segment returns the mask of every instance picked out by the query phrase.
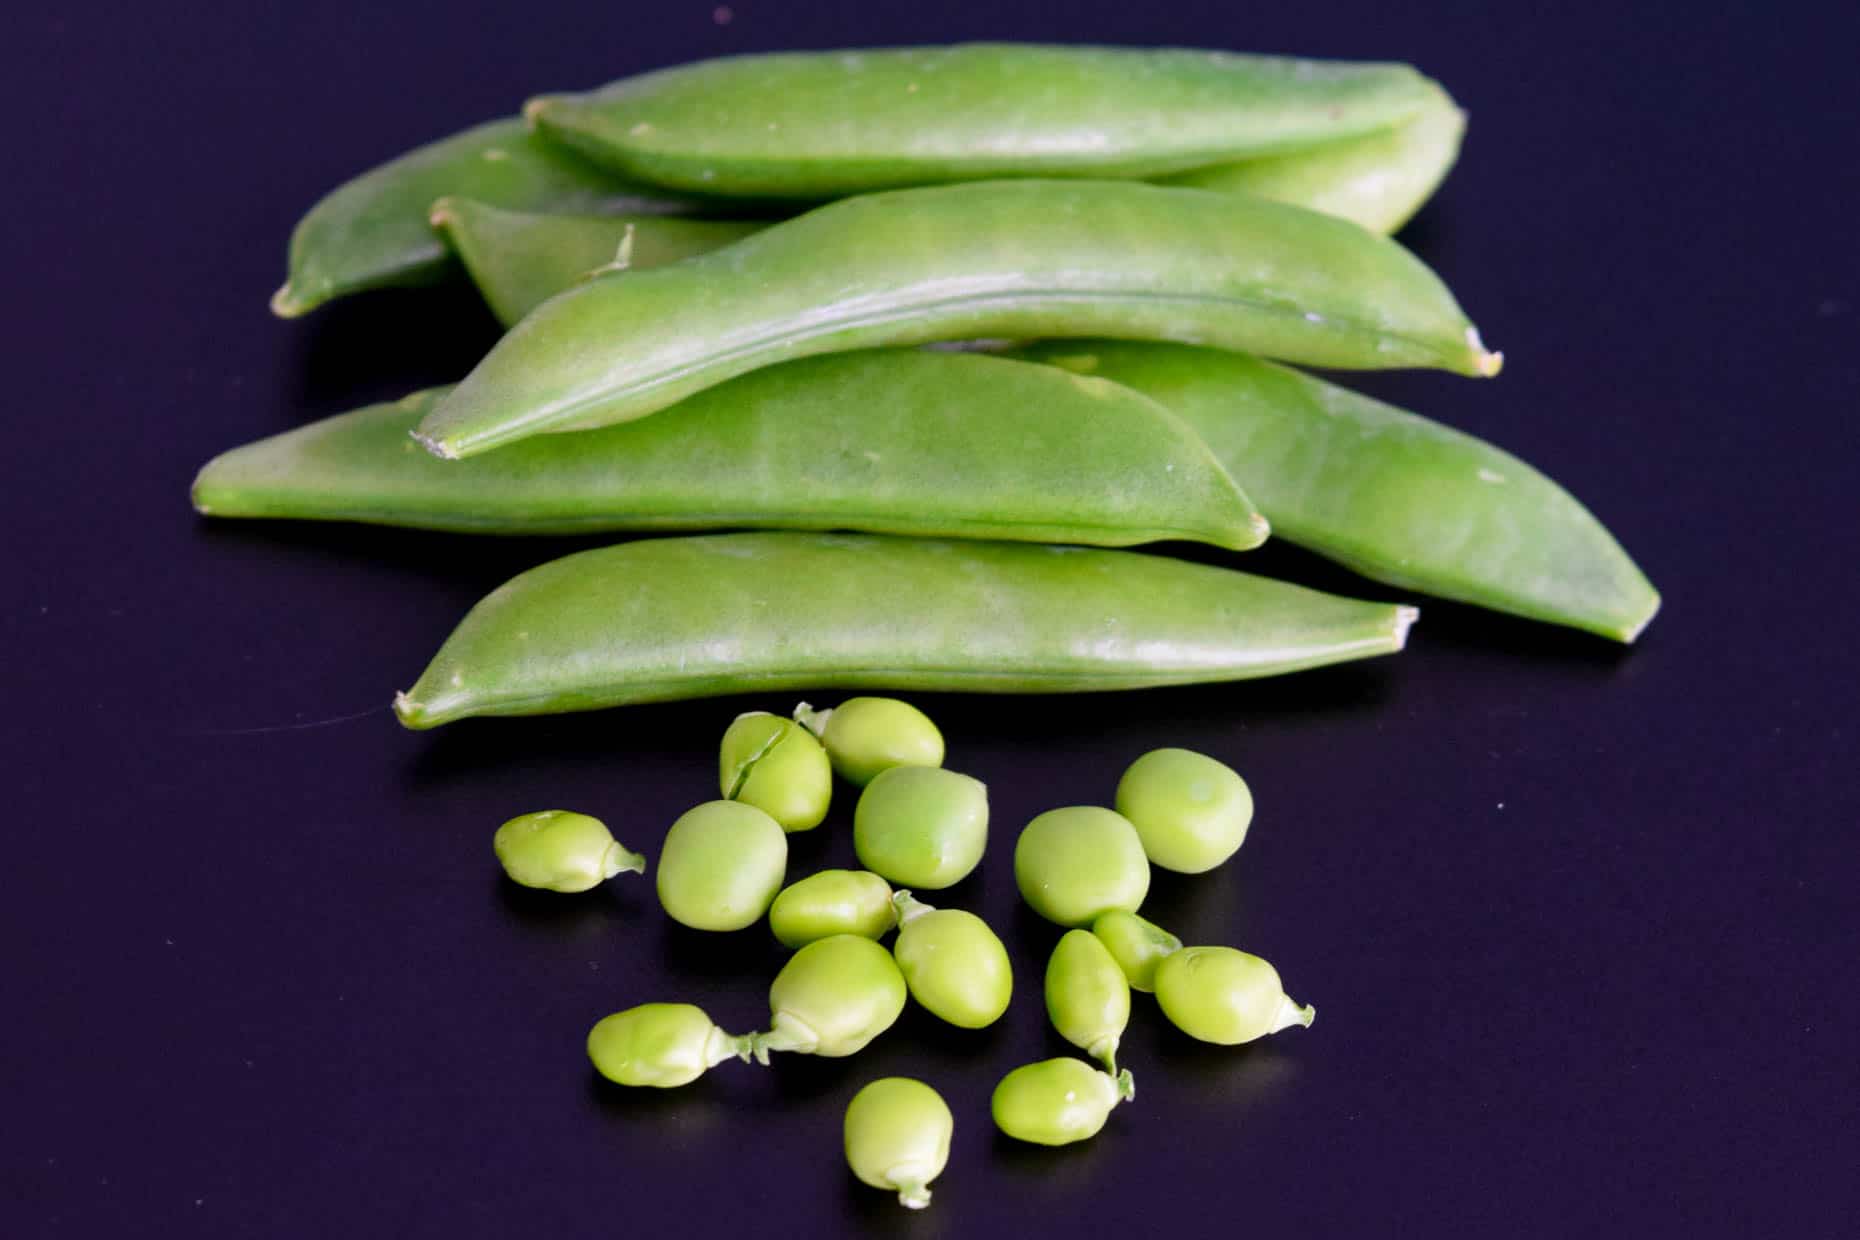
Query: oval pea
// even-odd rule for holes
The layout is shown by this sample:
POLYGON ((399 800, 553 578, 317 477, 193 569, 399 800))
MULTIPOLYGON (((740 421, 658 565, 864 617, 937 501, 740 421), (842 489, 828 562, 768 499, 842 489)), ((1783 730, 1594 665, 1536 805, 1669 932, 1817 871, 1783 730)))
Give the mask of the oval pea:
POLYGON ((981 918, 964 910, 935 908, 916 901, 907 890, 894 895, 899 930, 892 950, 911 996, 938 1017, 958 1027, 976 1029, 994 1023, 1008 1008, 1012 991, 1012 969, 1003 942, 981 918))
POLYGON ((569 893, 586 891, 622 872, 645 873, 646 858, 619 845, 601 820, 572 811, 550 810, 521 815, 504 823, 494 834, 493 849, 509 878, 526 887, 569 893))
POLYGON ((944 738, 933 722, 918 708, 895 698, 855 697, 827 710, 816 710, 804 702, 795 707, 794 718, 821 739, 836 774, 862 788, 884 771, 895 766, 941 767, 945 754, 944 738))
POLYGON ((818 940, 800 948, 777 975, 770 987, 771 1028, 755 1037, 759 1054, 783 1051, 833 1057, 852 1055, 891 1026, 902 1012, 907 996, 906 983, 890 953, 872 939, 843 933, 818 940))
POLYGON ((966 877, 981 860, 987 841, 988 808, 985 784, 973 777, 935 767, 899 767, 880 772, 866 787, 855 808, 854 845, 861 864, 895 884, 927 889, 943 889, 966 877))
POLYGON ((1311 1005, 1300 1006, 1285 994, 1277 971, 1266 960, 1226 946, 1203 946, 1182 949, 1162 961, 1155 972, 1155 994, 1164 1015, 1182 1031, 1202 1041, 1231 1045, 1247 1042, 1296 1025, 1309 1027, 1316 1013, 1311 1005))
POLYGON ((1120 966, 1102 942, 1089 931, 1074 928, 1062 936, 1050 957, 1044 979, 1044 995, 1049 1018, 1062 1037, 1104 1064, 1106 1072, 1116 1074, 1116 1053, 1130 1014, 1130 986, 1120 966))
POLYGON ((727 729, 720 748, 720 787, 723 798, 758 807, 775 819, 785 832, 806 831, 818 826, 828 811, 831 793, 831 768, 826 752, 811 732, 790 720, 765 712, 752 712, 738 716, 727 729))
POLYGON ((899 1202, 910 1209, 922 1209, 930 1202, 929 1184, 946 1168, 953 1129, 953 1117, 945 1101, 928 1085, 910 1078, 893 1077, 876 1080, 863 1087, 848 1104, 843 1127, 843 1147, 849 1167, 862 1184, 898 1192, 899 1202))
POLYGON ((1116 810, 1134 825, 1148 859, 1157 866, 1181 873, 1202 873, 1226 861, 1243 843, 1255 809, 1249 787, 1235 771, 1213 758, 1182 748, 1164 748, 1145 753, 1129 766, 1116 787, 1116 810))
POLYGON ((667 833, 660 855, 656 889, 667 914, 682 924, 698 930, 727 931, 744 928, 762 917, 782 885, 787 859, 786 835, 774 819, 760 809, 736 801, 718 800, 699 805, 677 819, 667 833))
POLYGON ((809 943, 836 934, 851 934, 877 940, 894 927, 896 920, 892 889, 880 876, 864 870, 829 869, 800 879, 779 892, 769 909, 769 924, 776 938, 787 947, 797 949, 809 943))
POLYGON ((688 1084, 716 1065, 734 1056, 748 1063, 754 1052, 754 1035, 729 1035, 715 1025, 702 1009, 685 1003, 649 1003, 604 1017, 591 1028, 587 1040, 587 1053, 596 1070, 606 1079, 622 1085, 667 1088, 688 1084))
POLYGON ((1105 946, 1122 971, 1132 989, 1147 993, 1153 991, 1156 968, 1162 960, 1183 947, 1179 938, 1135 913, 1115 908, 1102 914, 1091 923, 1091 931, 1105 946))
POLYGON ((1008 1136, 1031 1143, 1056 1146, 1088 1139, 1101 1130, 1114 1106, 1134 1098, 1134 1084, 1128 1068, 1113 1077, 1075 1058, 1060 1057, 1016 1068, 999 1082, 991 1098, 991 1113, 998 1128, 1008 1136))
POLYGON ((1014 858, 1015 880, 1024 899, 1040 916, 1067 927, 1085 926, 1104 913, 1116 909, 1135 912, 1148 892, 1150 877, 1149 863, 1135 828, 1119 814, 1099 807, 1079 806, 1046 811, 1027 824, 1017 841, 1014 858))

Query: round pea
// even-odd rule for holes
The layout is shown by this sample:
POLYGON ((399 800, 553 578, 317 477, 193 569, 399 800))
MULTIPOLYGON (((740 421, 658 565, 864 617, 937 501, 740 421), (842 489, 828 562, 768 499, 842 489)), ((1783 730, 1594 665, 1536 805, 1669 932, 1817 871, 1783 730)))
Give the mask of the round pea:
POLYGON ((1134 913, 1119 909, 1103 913, 1091 923, 1091 931, 1106 947, 1123 972, 1132 989, 1147 993, 1153 991, 1156 968, 1163 959, 1182 948, 1182 940, 1134 913))
POLYGON ((988 817, 986 785, 972 777, 939 768, 900 766, 880 772, 862 792, 854 814, 854 845, 861 864, 895 884, 924 889, 943 889, 966 877, 980 861, 986 846, 988 817))
POLYGON ((1253 815, 1253 800, 1247 785, 1236 772, 1213 758, 1179 747, 1151 751, 1134 761, 1121 778, 1116 791, 1116 809, 1135 826, 1149 860, 1162 868, 1183 873, 1201 873, 1220 865, 1242 845, 1253 815))
POLYGON ((1017 842, 1014 859, 1015 877, 1023 898, 1039 915, 1066 927, 1086 926, 1105 912, 1116 909, 1135 912, 1147 893, 1150 880, 1149 864, 1134 827, 1120 815, 1100 807, 1080 806, 1051 810, 1034 818, 1023 830, 1017 842))
POLYGON ((693 1081, 710 1068, 733 1056, 748 1062, 755 1048, 753 1035, 731 1036, 716 1026, 701 1008, 683 1003, 648 1003, 605 1017, 594 1025, 587 1038, 587 1052, 596 1070, 607 1079, 628 1086, 676 1087, 693 1081))
POLYGON ((868 871, 834 869, 821 871, 792 883, 778 894, 769 910, 769 922, 776 939, 791 949, 836 934, 853 934, 877 940, 897 924, 891 888, 881 877, 868 871))
POLYGON ((894 698, 855 697, 833 709, 817 711, 805 702, 796 707, 795 718, 822 740, 834 771, 853 785, 864 786, 883 771, 896 766, 941 767, 946 752, 943 737, 933 722, 916 707, 894 698))
POLYGON ((762 917, 782 884, 787 858, 787 838, 778 824, 764 811, 737 801, 712 801, 697 806, 680 817, 668 831, 660 855, 656 889, 667 914, 680 923, 699 930, 724 931, 742 929, 762 917))
POLYGON ((1104 1064, 1107 1072, 1116 1073, 1116 1053, 1130 1014, 1130 986, 1122 970, 1103 943, 1089 931, 1074 928, 1063 935, 1050 957, 1044 980, 1044 995, 1049 1018, 1062 1037, 1104 1064))
POLYGON ((991 1111, 997 1127, 1011 1138, 1054 1147, 1086 1139, 1100 1131, 1116 1104, 1134 1098, 1134 1085, 1128 1069, 1113 1077, 1076 1058, 1060 1057, 1013 1069, 997 1086, 991 1098, 991 1111))
POLYGON ((1163 960, 1155 972, 1155 994, 1166 1017, 1185 1033, 1203 1041, 1229 1045, 1247 1042, 1294 1025, 1310 1026, 1316 1013, 1310 1005, 1300 1006, 1285 995, 1277 970, 1265 960, 1227 946, 1186 947, 1163 960))
POLYGON ((778 974, 770 987, 771 1030, 756 1037, 762 1051, 789 1051, 837 1058, 855 1053, 895 1022, 906 1002, 907 986, 890 953, 870 938, 844 934, 822 938, 799 949, 778 974))
POLYGON ((949 1023, 964 1028, 982 1028, 996 1021, 1008 1007, 1012 990, 1012 969, 1003 943, 980 917, 963 910, 932 908, 913 899, 907 890, 894 896, 898 911, 899 931, 892 950, 912 996, 925 1008, 949 1023))
POLYGON ((831 767, 825 750, 811 732, 792 721, 766 712, 754 712, 738 716, 726 731, 720 749, 719 767, 721 796, 763 809, 788 833, 813 829, 827 816, 831 793, 831 767))
POLYGON ((860 1181, 872 1187, 897 1191, 901 1204, 919 1210, 930 1202, 929 1184, 945 1169, 953 1131, 953 1117, 945 1101, 928 1085, 910 1078, 893 1077, 876 1080, 862 1088, 849 1103, 844 1120, 844 1152, 850 1168, 860 1181))
POLYGON ((494 833, 493 849, 509 878, 523 886, 569 893, 585 891, 624 871, 644 874, 646 858, 619 845, 602 822, 588 815, 568 811, 552 810, 525 814, 507 821, 494 833))

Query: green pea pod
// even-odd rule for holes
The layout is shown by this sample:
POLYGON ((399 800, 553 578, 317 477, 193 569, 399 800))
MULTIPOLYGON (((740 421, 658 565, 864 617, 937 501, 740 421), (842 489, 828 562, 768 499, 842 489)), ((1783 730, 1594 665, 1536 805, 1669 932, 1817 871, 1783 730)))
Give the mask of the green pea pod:
POLYGON ((1398 651, 1416 614, 1412 608, 1349 600, 1261 577, 1139 553, 1033 545, 790 533, 750 533, 647 540, 572 555, 525 572, 486 597, 460 624, 413 687, 396 698, 395 710, 404 725, 421 730, 471 715, 537 714, 745 692, 824 687, 1023 692, 1106 690, 1246 679, 1398 651))
POLYGON ((1428 103, 1421 111, 1391 128, 1291 152, 1201 168, 1166 178, 1164 184, 1245 193, 1346 218, 1376 233, 1396 232, 1438 188, 1457 158, 1465 128, 1465 115, 1445 91, 1430 84, 1428 103))
POLYGON ((1339 368, 1437 367, 1472 375, 1493 375, 1500 365, 1437 277, 1400 245, 1330 216, 1243 196, 1126 182, 1024 180, 974 183, 867 195, 830 204, 717 250, 656 270, 599 275, 549 300, 520 322, 420 424, 417 438, 441 457, 467 457, 543 432, 589 428, 642 417, 736 375, 796 356, 954 339, 1103 336, 1188 341, 1339 368))
POLYGON ((1412 115, 1427 102, 1428 81, 1407 65, 1316 61, 1186 49, 997 44, 766 54, 709 60, 624 79, 594 92, 532 99, 524 113, 540 132, 625 175, 711 194, 819 198, 896 187, 1008 175, 1146 177, 1378 130, 1412 115))
POLYGON ((1044 997, 1050 1020, 1062 1037, 1104 1064, 1107 1073, 1116 1075, 1116 1054, 1130 1014, 1130 985, 1117 961, 1093 932, 1075 928, 1063 935, 1050 957, 1044 979, 1044 997))
POLYGON ((408 152, 341 185, 316 203, 297 225, 290 240, 287 281, 272 298, 271 309, 281 317, 297 317, 336 297, 373 288, 430 283, 441 277, 449 265, 448 248, 429 223, 429 210, 437 198, 461 194, 496 206, 577 211, 608 210, 641 213, 681 209, 691 204, 686 197, 632 185, 529 133, 521 119, 486 123, 408 152))
POLYGON ((1114 545, 1189 538, 1238 550, 1258 545, 1268 529, 1192 429, 1153 401, 1101 380, 1082 381, 1052 368, 973 354, 888 349, 813 358, 756 371, 687 400, 674 414, 570 436, 539 436, 481 459, 447 463, 421 452, 406 434, 441 396, 443 389, 332 418, 233 450, 208 463, 195 482, 193 497, 199 511, 219 516, 331 519, 494 533, 541 533, 617 529, 687 529, 755 526, 858 529, 904 534, 1114 545))
POLYGON ((462 263, 494 314, 509 327, 537 305, 598 270, 640 270, 666 265, 689 256, 721 248, 766 227, 768 222, 672 218, 641 215, 595 215, 537 214, 505 210, 465 198, 449 197, 432 204, 430 221, 462 263))
POLYGON ((1118 342, 1038 345, 1020 354, 1135 387, 1173 409, 1192 424, 1265 512, 1277 534, 1380 582, 1632 642, 1656 614, 1661 597, 1616 540, 1574 497, 1532 467, 1482 440, 1293 370, 1215 350, 1118 342))

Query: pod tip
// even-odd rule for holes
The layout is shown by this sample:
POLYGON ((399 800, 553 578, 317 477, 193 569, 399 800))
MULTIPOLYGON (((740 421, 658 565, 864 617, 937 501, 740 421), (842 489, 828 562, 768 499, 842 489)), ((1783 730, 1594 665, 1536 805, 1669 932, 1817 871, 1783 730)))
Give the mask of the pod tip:
POLYGON ((1410 605, 1401 605, 1396 608, 1392 635, 1395 649, 1399 651, 1405 648, 1409 631, 1420 615, 1420 608, 1410 605))
POLYGON ((1267 518, 1259 512, 1255 512, 1250 515, 1248 522, 1249 529, 1255 540, 1254 546, 1262 544, 1270 537, 1271 527, 1267 518))
POLYGON ((532 130, 536 128, 542 115, 548 106, 548 96, 536 96, 526 101, 522 109, 522 116, 527 126, 532 130))
POLYGON ((312 308, 315 304, 299 297, 288 279, 272 296, 269 303, 271 312, 278 317, 287 319, 298 318, 312 308))
POLYGON ((447 228, 458 222, 458 216, 452 197, 442 197, 434 202, 429 209, 428 216, 429 225, 435 228, 447 228))
POLYGON ((1504 356, 1501 351, 1491 351, 1486 349, 1476 328, 1469 326, 1466 330, 1466 340, 1467 346, 1472 355, 1475 373, 1481 377, 1493 377, 1499 374, 1503 368, 1504 356))
POLYGON ((1619 639, 1626 644, 1633 644, 1658 614, 1662 605, 1661 596, 1656 592, 1650 592, 1650 604, 1637 621, 1619 631, 1619 639))
POLYGON ((404 727, 417 730, 426 727, 425 708, 406 692, 397 692, 394 697, 392 706, 395 716, 404 727))
POLYGON ((459 453, 436 436, 421 433, 417 428, 409 432, 412 438, 430 453, 440 459, 451 460, 459 460, 459 453))

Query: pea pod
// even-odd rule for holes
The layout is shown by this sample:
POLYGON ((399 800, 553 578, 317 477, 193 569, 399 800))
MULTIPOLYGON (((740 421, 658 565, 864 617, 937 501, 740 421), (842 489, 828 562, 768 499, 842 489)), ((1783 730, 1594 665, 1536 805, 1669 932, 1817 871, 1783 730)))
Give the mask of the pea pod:
POLYGON ((1259 544, 1268 528, 1192 430, 1154 402, 1117 386, 1022 362, 971 354, 886 350, 812 358, 757 371, 690 398, 673 415, 571 436, 540 436, 481 459, 447 464, 420 452, 406 434, 442 395, 439 390, 345 414, 232 450, 209 463, 194 482, 193 503, 209 515, 330 519, 497 533, 761 526, 858 529, 907 534, 1118 545, 1181 537, 1241 550, 1259 544))
POLYGON ((1088 1139, 1101 1130, 1110 1113, 1119 1103, 1134 1098, 1134 1084, 1128 1068, 1113 1077, 1075 1058, 1060 1057, 1018 1067, 999 1082, 991 1098, 991 1113, 999 1129, 1011 1138, 1052 1147, 1088 1139))
POLYGON ((753 533, 649 540, 572 555, 527 571, 484 598, 460 624, 416 683, 394 702, 401 723, 420 730, 471 715, 537 714, 742 692, 824 687, 1025 692, 1105 690, 1245 679, 1398 651, 1416 614, 1412 608, 1350 600, 1247 574, 1138 553, 1000 543, 962 543, 852 535, 753 533))
POLYGON ((1374 131, 1413 115, 1426 102, 1428 81, 1406 65, 1314 61, 1213 51, 1015 44, 968 44, 943 47, 765 54, 704 61, 625 79, 590 93, 531 100, 524 112, 540 132, 625 175, 711 194, 817 198, 886 188, 1007 175, 1149 176, 1374 131))
POLYGON ((841 1058, 857 1052, 894 1023, 903 1010, 907 994, 906 983, 888 951, 869 938, 844 933, 814 941, 800 948, 776 976, 770 988, 771 1028, 767 1033, 753 1035, 760 1059, 772 1050, 841 1058))
POLYGON ((893 898, 899 926, 892 950, 912 996, 925 1008, 952 1025, 969 1029, 983 1028, 995 1022, 1008 1008, 1012 991, 1012 967, 1001 940, 981 918, 965 910, 935 908, 915 900, 909 891, 898 891, 893 898))
POLYGON ((1106 946, 1090 931, 1075 928, 1063 935, 1050 957, 1044 979, 1044 996, 1049 1018, 1062 1037, 1104 1064, 1106 1072, 1116 1075, 1116 1054, 1130 1014, 1130 984, 1106 946))
POLYGON ((1243 196, 1126 182, 1019 180, 902 190, 841 200, 771 227, 725 248, 655 270, 601 274, 549 300, 520 322, 421 423, 416 437, 437 455, 463 458, 546 431, 586 429, 645 416, 734 376, 794 356, 975 337, 1095 336, 1188 341, 1340 368, 1438 367, 1476 376, 1496 373, 1499 365, 1438 278, 1400 245, 1330 216, 1243 196))
POLYGON ((703 1009, 683 1003, 648 1003, 603 1018, 589 1031, 586 1050, 597 1072, 619 1085, 670 1088, 690 1083, 709 1069, 733 1057, 749 1062, 756 1049, 756 1035, 730 1035, 715 1025, 703 1009))
POLYGON ((1657 612, 1661 597, 1615 539, 1574 497, 1532 467, 1482 440, 1293 370, 1217 350, 1105 341, 1074 345, 1041 344, 1020 354, 1120 382, 1151 395, 1189 420, 1265 512, 1276 533, 1377 581, 1632 642, 1657 612))

